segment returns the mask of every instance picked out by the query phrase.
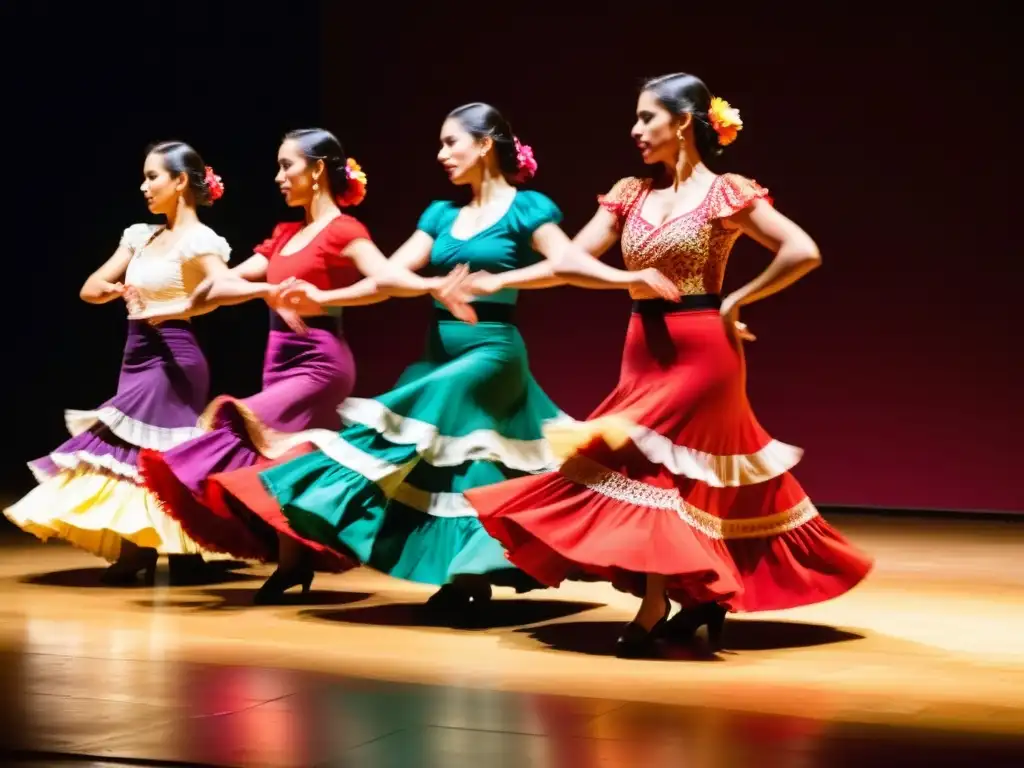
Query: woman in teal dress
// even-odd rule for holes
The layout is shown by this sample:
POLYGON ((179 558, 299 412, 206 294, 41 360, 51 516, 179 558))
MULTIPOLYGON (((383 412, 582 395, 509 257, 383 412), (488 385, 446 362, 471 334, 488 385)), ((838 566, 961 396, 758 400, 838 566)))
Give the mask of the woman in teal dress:
MULTIPOLYGON (((517 190, 516 184, 530 178, 537 169, 530 148, 521 145, 498 110, 478 102, 452 111, 442 126, 439 160, 454 184, 472 186, 473 199, 466 207, 442 200, 432 203, 421 216, 416 232, 391 258, 406 268, 444 274, 467 267, 473 271, 476 323, 461 322, 436 303, 424 358, 407 368, 393 390, 371 399, 349 398, 339 408, 346 426, 340 433, 318 432, 308 435, 318 450, 259 472, 259 485, 244 481, 226 490, 255 513, 267 508, 265 493, 299 536, 312 540, 395 577, 442 586, 427 605, 461 618, 489 601, 492 583, 526 591, 540 585, 508 562, 502 547, 488 535, 462 495, 465 490, 555 468, 557 463, 541 433, 545 423, 567 418, 539 387, 529 371, 526 348, 514 320, 517 286, 537 288, 566 282, 552 277, 550 261, 571 245, 560 227, 561 213, 552 201, 538 192, 517 190)), ((299 282, 282 296, 298 307, 332 305, 333 293, 299 282)), ((667 281, 654 270, 630 273, 606 267, 623 288, 642 284, 664 292, 667 281)), ((309 584, 311 574, 303 564, 280 576, 280 588, 309 584)))

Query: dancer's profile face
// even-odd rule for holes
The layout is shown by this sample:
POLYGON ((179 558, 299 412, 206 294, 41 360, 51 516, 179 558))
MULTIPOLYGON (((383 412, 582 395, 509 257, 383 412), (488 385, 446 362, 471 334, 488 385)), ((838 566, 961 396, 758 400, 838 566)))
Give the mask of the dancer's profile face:
POLYGON ((278 185, 287 205, 294 207, 303 207, 309 205, 314 195, 313 185, 318 179, 314 179, 314 173, 319 170, 320 163, 310 163, 301 150, 296 141, 288 139, 281 144, 278 154, 278 171, 275 180, 278 185))
POLYGON ((140 189, 145 197, 148 209, 155 214, 168 214, 174 211, 177 205, 179 197, 185 193, 188 183, 187 176, 183 173, 173 177, 166 168, 163 155, 156 153, 150 153, 146 158, 143 171, 144 179, 140 189))
POLYGON ((481 162, 493 143, 490 139, 478 140, 465 130, 459 121, 449 117, 442 126, 440 140, 441 147, 436 158, 447 173, 450 181, 454 184, 459 185, 470 183, 475 173, 480 173, 481 162))
POLYGON ((667 163, 674 164, 680 145, 680 141, 677 134, 679 121, 658 100, 652 92, 644 91, 639 96, 636 110, 637 120, 631 130, 631 135, 640 150, 643 160, 647 164, 667 163))

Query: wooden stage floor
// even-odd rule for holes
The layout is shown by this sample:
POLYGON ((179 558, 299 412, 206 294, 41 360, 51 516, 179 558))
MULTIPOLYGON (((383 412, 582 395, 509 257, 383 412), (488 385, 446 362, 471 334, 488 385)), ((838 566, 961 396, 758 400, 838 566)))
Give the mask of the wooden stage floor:
POLYGON ((113 589, 98 585, 101 562, 61 544, 42 544, 15 530, 0 536, 0 751, 8 764, 82 765, 131 760, 151 765, 341 766, 541 766, 555 768, 682 766, 1024 765, 1024 523, 844 516, 829 518, 878 559, 876 570, 862 586, 838 600, 797 610, 729 619, 725 652, 715 658, 682 650, 663 661, 622 661, 607 654, 635 601, 601 585, 579 584, 517 598, 504 592, 488 629, 458 630, 426 625, 417 609, 430 590, 361 570, 338 576, 318 576, 309 599, 295 605, 253 608, 248 603, 271 566, 238 567, 210 586, 113 589))

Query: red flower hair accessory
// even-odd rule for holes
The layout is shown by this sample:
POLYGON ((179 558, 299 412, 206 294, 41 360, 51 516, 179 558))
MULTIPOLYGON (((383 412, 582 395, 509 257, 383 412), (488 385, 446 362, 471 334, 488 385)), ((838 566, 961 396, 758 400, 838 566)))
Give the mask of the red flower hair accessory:
POLYGON ((514 136, 513 139, 517 157, 517 165, 519 170, 516 176, 515 180, 520 182, 530 180, 536 173, 538 168, 538 164, 534 156, 533 150, 531 146, 522 144, 518 138, 514 136))
POLYGON ((345 171, 348 182, 345 192, 336 197, 336 202, 342 207, 358 206, 366 197, 367 176, 358 163, 352 158, 348 158, 346 164, 345 171))
POLYGON ((205 173, 204 182, 208 190, 210 200, 215 201, 221 198, 224 193, 224 186, 221 177, 215 174, 211 166, 205 166, 205 173))

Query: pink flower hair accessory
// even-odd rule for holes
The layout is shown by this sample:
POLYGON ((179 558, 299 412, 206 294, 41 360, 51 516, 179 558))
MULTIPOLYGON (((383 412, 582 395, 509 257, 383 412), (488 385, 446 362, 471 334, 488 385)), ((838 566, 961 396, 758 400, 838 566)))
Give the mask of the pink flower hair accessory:
POLYGON ((537 173, 538 165, 532 147, 521 143, 518 137, 513 137, 514 145, 516 151, 517 165, 519 170, 516 176, 516 181, 526 181, 532 178, 537 173))
POLYGON ((221 198, 224 193, 224 186, 221 177, 215 174, 211 166, 205 166, 205 173, 204 182, 208 190, 210 200, 215 201, 221 198))

